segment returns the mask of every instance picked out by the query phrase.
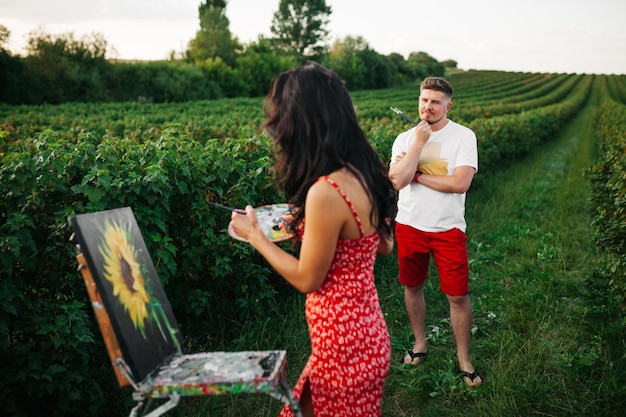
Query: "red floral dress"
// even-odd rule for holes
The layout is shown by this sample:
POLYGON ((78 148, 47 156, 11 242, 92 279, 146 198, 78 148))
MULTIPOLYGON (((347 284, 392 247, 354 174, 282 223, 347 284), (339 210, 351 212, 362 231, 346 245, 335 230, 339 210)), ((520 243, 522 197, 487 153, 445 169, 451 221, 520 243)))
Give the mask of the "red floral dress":
MULTIPOLYGON (((361 221, 351 202, 335 181, 328 177, 319 177, 335 187, 350 207, 361 231, 361 237, 353 240, 342 239, 338 241, 335 255, 326 279, 318 290, 306 296, 305 310, 312 347, 312 353, 294 389, 295 396, 299 399, 307 380, 309 380, 315 417, 339 417, 380 416, 384 385, 390 365, 390 339, 374 282, 374 263, 380 238, 376 232, 365 237, 361 221)), ((294 416, 286 405, 281 412, 280 417, 294 416)))

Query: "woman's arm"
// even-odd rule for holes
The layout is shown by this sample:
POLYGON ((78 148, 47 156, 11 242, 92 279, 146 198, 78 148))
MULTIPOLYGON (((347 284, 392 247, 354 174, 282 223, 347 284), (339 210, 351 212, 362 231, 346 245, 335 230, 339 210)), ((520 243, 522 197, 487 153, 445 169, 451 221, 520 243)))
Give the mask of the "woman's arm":
POLYGON ((252 206, 246 206, 246 215, 233 212, 231 218, 231 225, 237 234, 249 242, 268 262, 278 273, 300 292, 307 293, 317 290, 322 284, 329 270, 334 257, 340 232, 346 220, 345 215, 345 203, 336 191, 323 182, 318 182, 311 187, 306 197, 306 225, 305 234, 301 245, 299 259, 287 253, 267 238, 259 226, 252 206))

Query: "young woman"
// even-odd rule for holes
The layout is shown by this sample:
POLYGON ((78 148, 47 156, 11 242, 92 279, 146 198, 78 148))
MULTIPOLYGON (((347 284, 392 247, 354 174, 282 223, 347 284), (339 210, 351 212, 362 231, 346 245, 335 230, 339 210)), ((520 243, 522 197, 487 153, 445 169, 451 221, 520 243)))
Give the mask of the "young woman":
MULTIPOLYGON (((251 244, 283 278, 298 290, 307 294, 305 310, 312 346, 312 353, 294 389, 305 416, 328 417, 380 416, 383 390, 390 363, 390 339, 374 283, 374 264, 377 254, 388 254, 394 249, 391 219, 395 212, 395 195, 383 164, 359 125, 350 96, 342 81, 331 71, 317 64, 308 64, 279 75, 265 101, 266 129, 274 141, 276 181, 296 209, 289 226, 296 235, 300 256, 294 257, 267 239, 259 226, 252 206, 247 206, 245 215, 233 212, 230 225, 237 235, 251 244)), ((292 416, 290 408, 286 405, 280 417, 292 416)))

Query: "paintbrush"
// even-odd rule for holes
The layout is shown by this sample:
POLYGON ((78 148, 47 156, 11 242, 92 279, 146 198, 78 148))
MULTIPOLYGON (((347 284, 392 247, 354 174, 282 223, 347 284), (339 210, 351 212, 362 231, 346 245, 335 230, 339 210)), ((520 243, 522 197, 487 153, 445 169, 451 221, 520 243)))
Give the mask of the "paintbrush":
POLYGON ((419 124, 414 120, 399 109, 395 107, 390 107, 390 109, 402 117, 410 123, 414 125, 415 125, 419 124))
POLYGON ((232 212, 236 212, 236 213, 245 215, 246 213, 244 210, 238 209, 233 208, 219 203, 209 201, 205 201, 209 204, 216 207, 232 212))

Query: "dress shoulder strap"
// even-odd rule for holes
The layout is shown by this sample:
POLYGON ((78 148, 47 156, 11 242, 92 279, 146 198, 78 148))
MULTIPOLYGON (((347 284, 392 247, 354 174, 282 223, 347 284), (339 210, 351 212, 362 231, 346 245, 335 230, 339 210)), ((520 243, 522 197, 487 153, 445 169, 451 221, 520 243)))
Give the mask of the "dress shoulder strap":
POLYGON ((361 220, 350 199, 343 190, 333 179, 328 176, 322 176, 317 180, 324 180, 334 187, 337 190, 349 207, 358 225, 361 236, 364 236, 364 231, 361 220))

